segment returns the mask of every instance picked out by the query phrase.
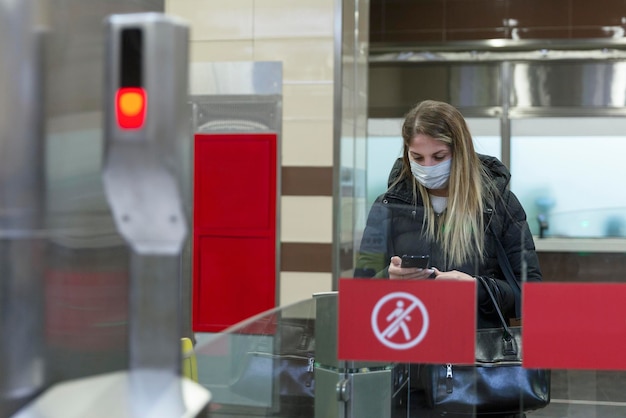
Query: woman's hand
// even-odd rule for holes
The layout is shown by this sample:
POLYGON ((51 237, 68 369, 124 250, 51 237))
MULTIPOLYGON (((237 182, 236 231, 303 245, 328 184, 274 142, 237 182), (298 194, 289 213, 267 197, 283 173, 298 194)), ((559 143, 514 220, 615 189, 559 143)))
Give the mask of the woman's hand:
POLYGON ((391 259, 388 271, 389 271, 389 279, 428 279, 433 273, 433 269, 409 268, 401 268, 401 258, 398 256, 393 256, 391 259))
POLYGON ((444 272, 439 271, 437 268, 433 268, 434 272, 434 277, 439 280, 454 280, 469 281, 473 281, 477 280, 474 277, 462 272, 457 271, 455 270, 444 272))

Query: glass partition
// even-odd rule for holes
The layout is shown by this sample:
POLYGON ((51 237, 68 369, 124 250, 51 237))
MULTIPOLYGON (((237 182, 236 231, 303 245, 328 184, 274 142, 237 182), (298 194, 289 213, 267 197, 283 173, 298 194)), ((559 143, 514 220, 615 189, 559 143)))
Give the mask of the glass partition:
POLYGON ((309 299, 281 308, 273 309, 244 321, 220 333, 197 334, 196 352, 199 383, 209 389, 212 395, 212 406, 211 417, 240 416, 275 416, 312 417, 315 386, 314 373, 315 349, 315 299, 309 299))
POLYGON ((622 117, 589 117, 585 118, 539 118, 511 120, 511 165, 512 177, 511 186, 526 209, 533 233, 540 234, 540 218, 545 224, 544 236, 582 238, 626 237, 626 195, 620 192, 626 171, 622 156, 626 146, 626 119, 622 117))
MULTIPOLYGON (((363 362, 339 360, 334 353, 334 360, 338 367, 329 366, 328 351, 336 348, 336 312, 329 308, 328 302, 314 297, 291 305, 271 310, 244 321, 220 333, 196 335, 197 374, 199 383, 211 391, 212 402, 205 416, 213 418, 239 417, 322 418, 344 417, 363 418, 414 418, 448 416, 457 417, 453 414, 442 415, 428 408, 423 392, 425 365, 369 363, 366 367, 363 362), (359 385, 358 377, 370 377, 385 371, 388 376, 359 385), (347 389, 349 396, 342 395, 347 389), (369 404, 377 406, 365 408, 369 404)), ((551 402, 546 408, 526 412, 526 418, 587 417, 621 417, 626 413, 626 396, 622 390, 626 377, 623 372, 594 370, 551 370, 551 402)), ((464 416, 480 416, 466 410, 464 416)), ((336 303, 336 296, 330 295, 332 304, 336 303)))
MULTIPOLYGON (((416 381, 423 382, 424 365, 410 367, 410 374, 404 373, 397 364, 379 365, 379 369, 396 370, 392 375, 395 384, 404 379, 411 379, 411 386, 400 385, 401 390, 384 393, 387 380, 381 381, 369 388, 360 386, 359 393, 353 390, 347 402, 342 401, 337 393, 331 401, 326 400, 321 408, 315 397, 324 396, 324 387, 329 369, 317 356, 324 357, 329 341, 314 330, 320 307, 313 298, 281 308, 274 309, 229 328, 222 333, 197 335, 196 351, 199 382, 212 392, 213 400, 207 416, 214 418, 231 417, 320 417, 349 416, 362 418, 383 416, 412 418, 442 416, 427 407, 416 381), (389 408, 385 415, 350 415, 350 400, 356 398, 372 400, 389 408)), ((626 398, 620 389, 626 377, 622 372, 583 370, 552 370, 551 403, 546 408, 527 412, 527 417, 569 417, 582 416, 619 417, 626 411, 626 398)), ((345 379, 359 374, 364 375, 375 368, 353 368, 334 369, 345 379)), ((356 362, 342 362, 349 366, 356 362)), ((331 385, 332 390, 340 388, 331 385)))
POLYGON ((337 292, 330 292, 280 308, 273 309, 242 322, 219 333, 198 334, 195 348, 198 382, 212 392, 212 404, 208 415, 213 418, 257 416, 292 418, 310 417, 325 418, 354 417, 399 418, 408 416, 408 364, 361 362, 341 360, 337 358, 337 292))
MULTIPOLYGON (((369 109, 371 117, 368 128, 366 184, 368 211, 376 197, 385 192, 390 168, 402 152, 401 119, 379 119, 383 117, 400 117, 414 101, 430 98, 449 102, 468 115, 489 115, 493 117, 467 118, 477 152, 496 156, 511 169, 511 186, 526 212, 543 276, 543 283, 536 284, 537 294, 545 294, 547 286, 560 285, 586 290, 577 304, 561 296, 544 301, 542 322, 557 317, 560 312, 566 312, 575 324, 573 332, 580 342, 540 352, 542 359, 564 358, 585 346, 598 345, 600 352, 593 356, 578 356, 588 361, 585 367, 567 365, 551 370, 551 401, 547 408, 526 412, 525 417, 617 417, 626 415, 626 399, 621 390, 626 378, 623 365, 615 364, 600 366, 599 362, 613 347, 613 336, 602 339, 598 335, 614 335, 614 319, 623 317, 624 313, 608 309, 603 320, 589 321, 589 313, 603 310, 601 297, 597 306, 592 305, 589 294, 598 285, 624 282, 626 219, 626 199, 620 184, 625 170, 621 157, 626 139, 626 124, 619 57, 595 61, 596 53, 605 56, 617 51, 594 47, 572 52, 567 42, 567 52, 536 45, 524 52, 484 43, 468 53, 468 45, 452 45, 437 51, 428 46, 419 51, 402 51, 386 46, 371 56, 369 109), (482 53, 497 63, 498 70, 477 78, 456 76, 471 75, 482 53), (431 77, 419 77, 425 70, 431 77), (574 54, 583 60, 570 59, 574 54)), ((408 417, 429 417, 442 415, 420 410, 410 392, 408 417)), ((527 311, 525 335, 531 334, 530 319, 532 311, 527 311)), ((542 329, 544 339, 560 330, 542 329)), ((530 291, 524 294, 525 304, 531 301, 530 291)), ((515 49, 523 45, 514 41, 515 49)))
MULTIPOLYGON (((502 160, 510 157, 512 174, 511 188, 520 199, 528 217, 533 234, 539 234, 538 206, 549 209, 550 234, 555 234, 564 226, 572 237, 595 237, 618 236, 623 233, 621 217, 621 193, 607 193, 607 190, 619 190, 620 171, 619 158, 624 128, 622 118, 551 118, 513 119, 511 123, 511 138, 503 142, 501 118, 469 117, 467 121, 478 153, 494 156, 502 160), (575 202, 580 208, 572 211, 554 204, 557 196, 560 203, 575 202), (548 189, 555 195, 548 194, 546 199, 537 199, 536 191, 548 189), (593 200, 585 197, 593 187, 593 200), (510 156, 502 153, 510 148, 510 156), (588 228, 585 236, 580 228, 588 228)), ((545 408, 526 412, 526 417, 623 416, 626 412, 626 401, 618 389, 626 380, 626 376, 622 371, 592 370, 558 370, 551 370, 551 403, 545 408)), ((369 119, 365 161, 366 193, 366 213, 378 195, 386 192, 389 173, 394 163, 402 154, 401 119, 369 119)), ((407 407, 402 417, 430 417, 442 415, 424 407, 418 388, 411 384, 405 400, 407 407)), ((552 258, 547 261, 545 252, 541 258, 544 276, 551 280, 552 258)), ((422 381, 419 377, 420 366, 412 365, 409 376, 411 383, 422 381)), ((358 251, 364 225, 357 222, 354 247, 358 251)), ((596 270, 607 273, 622 274, 611 266, 595 265, 596 270)))

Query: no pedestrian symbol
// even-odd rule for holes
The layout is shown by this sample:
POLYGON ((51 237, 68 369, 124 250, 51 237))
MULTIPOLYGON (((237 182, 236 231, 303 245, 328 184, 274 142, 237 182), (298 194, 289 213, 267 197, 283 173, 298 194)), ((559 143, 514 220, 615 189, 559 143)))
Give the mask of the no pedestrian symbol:
POLYGON ((400 350, 404 350, 414 347, 424 339, 428 331, 429 325, 429 316, 426 307, 422 301, 411 293, 403 292, 393 292, 381 298, 376 304, 371 314, 371 326, 375 336, 381 343, 390 348, 400 350))

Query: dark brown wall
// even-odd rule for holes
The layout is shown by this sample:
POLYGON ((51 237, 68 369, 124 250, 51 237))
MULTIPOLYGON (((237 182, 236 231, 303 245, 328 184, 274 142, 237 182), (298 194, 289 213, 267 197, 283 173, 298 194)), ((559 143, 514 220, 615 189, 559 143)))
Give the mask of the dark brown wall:
POLYGON ((610 38, 615 31, 604 27, 626 28, 626 0, 416 0, 370 0, 370 43, 408 43, 462 41, 460 40, 513 39, 513 27, 517 27, 517 34, 520 39, 565 39, 610 38))
POLYGON ((544 281, 590 282, 625 282, 626 278, 624 274, 626 270, 626 255, 621 253, 596 253, 574 252, 544 252, 538 254, 544 281))

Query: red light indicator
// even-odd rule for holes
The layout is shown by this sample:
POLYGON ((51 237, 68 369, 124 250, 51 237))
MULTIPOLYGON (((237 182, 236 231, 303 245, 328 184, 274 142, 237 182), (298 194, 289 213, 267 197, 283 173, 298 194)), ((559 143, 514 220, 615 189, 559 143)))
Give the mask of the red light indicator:
POLYGON ((118 90, 116 96, 116 114, 119 127, 123 129, 138 129, 142 127, 145 121, 146 109, 146 92, 143 88, 131 87, 123 87, 118 90))

